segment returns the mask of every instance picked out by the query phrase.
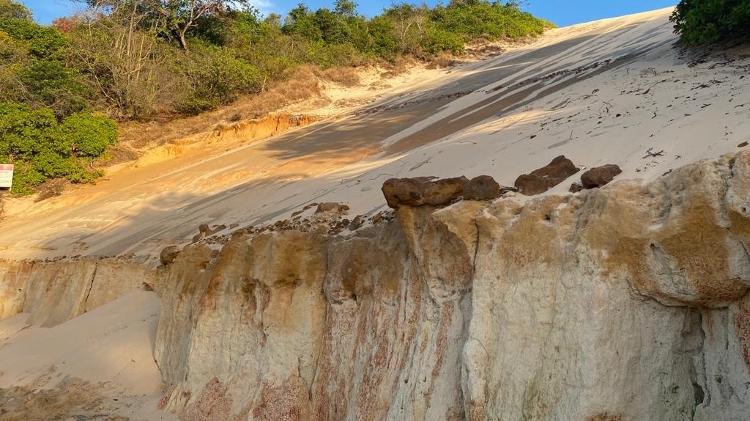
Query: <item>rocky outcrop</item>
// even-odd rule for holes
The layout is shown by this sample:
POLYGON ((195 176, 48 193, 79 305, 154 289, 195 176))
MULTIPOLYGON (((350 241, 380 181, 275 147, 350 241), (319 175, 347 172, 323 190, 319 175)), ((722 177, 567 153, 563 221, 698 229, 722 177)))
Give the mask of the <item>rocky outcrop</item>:
MULTIPOLYGON (((218 253, 201 243, 185 247, 168 267, 154 272, 162 310, 154 353, 168 388, 163 400, 165 409, 188 419, 386 419, 511 420, 744 419, 750 408, 750 254, 750 152, 735 156, 686 166, 648 185, 625 181, 576 195, 543 197, 522 203, 511 198, 489 202, 462 201, 443 208, 407 205, 399 199, 395 218, 343 235, 329 235, 328 225, 236 233, 218 253)), ((97 279, 102 267, 88 263, 75 267, 22 264, 6 267, 1 286, 15 280, 34 289, 63 288, 56 278, 97 279)), ((39 293, 27 291, 23 302, 2 309, 36 308, 42 322, 73 314, 88 306, 66 304, 49 319, 57 304, 41 300, 39 293)), ((79 294, 69 293, 65 303, 80 303, 79 294)), ((3 287, 1 297, 13 297, 13 288, 3 287)))
POLYGON ((215 258, 199 246, 190 246, 175 260, 163 290, 163 310, 155 352, 166 381, 174 386, 165 399, 169 410, 200 419, 502 419, 741 419, 750 407, 747 385, 750 381, 750 307, 747 291, 750 286, 750 154, 682 168, 652 184, 623 183, 575 196, 541 198, 523 205, 509 198, 488 203, 467 200, 439 210, 426 206, 406 206, 400 198, 396 220, 362 229, 347 237, 330 237, 321 232, 280 231, 235 236, 215 258))
POLYGON ((179 246, 169 246, 163 249, 160 253, 160 263, 164 266, 166 266, 174 262, 174 261, 179 254, 180 250, 179 246))
POLYGON ((564 156, 558 156, 552 160, 549 164, 528 174, 524 174, 518 177, 514 184, 518 191, 524 195, 531 196, 545 192, 550 189, 561 183, 571 176, 577 173, 580 170, 572 162, 564 156))

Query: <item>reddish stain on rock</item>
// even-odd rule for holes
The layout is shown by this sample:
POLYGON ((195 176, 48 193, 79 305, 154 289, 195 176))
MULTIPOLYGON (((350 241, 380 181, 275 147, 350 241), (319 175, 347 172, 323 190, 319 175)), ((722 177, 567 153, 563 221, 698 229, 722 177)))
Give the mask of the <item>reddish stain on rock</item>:
POLYGON ((231 415, 232 399, 227 396, 227 388, 217 378, 213 378, 206 385, 199 396, 197 400, 188 405, 182 419, 187 421, 196 420, 194 421, 211 420, 232 420, 236 418, 231 415))
POLYGON ((742 306, 740 311, 735 318, 735 324, 737 335, 742 351, 744 361, 749 371, 750 369, 750 309, 747 304, 742 306))

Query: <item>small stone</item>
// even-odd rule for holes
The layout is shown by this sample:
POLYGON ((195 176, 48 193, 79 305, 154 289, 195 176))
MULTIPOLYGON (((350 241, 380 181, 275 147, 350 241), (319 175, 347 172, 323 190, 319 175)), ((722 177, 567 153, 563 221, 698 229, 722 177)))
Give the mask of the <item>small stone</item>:
POLYGON ((210 234, 210 229, 209 225, 204 223, 204 224, 199 225, 199 231, 201 234, 208 235, 210 234))
POLYGON ((360 228, 365 222, 365 217, 361 215, 357 215, 351 222, 348 227, 350 231, 354 231, 360 228))
POLYGON ((576 193, 581 191, 584 189, 582 185, 580 183, 576 182, 573 182, 568 190, 572 193, 576 193))
POLYGON ((741 148, 748 146, 749 143, 746 141, 741 143, 736 147, 741 148))

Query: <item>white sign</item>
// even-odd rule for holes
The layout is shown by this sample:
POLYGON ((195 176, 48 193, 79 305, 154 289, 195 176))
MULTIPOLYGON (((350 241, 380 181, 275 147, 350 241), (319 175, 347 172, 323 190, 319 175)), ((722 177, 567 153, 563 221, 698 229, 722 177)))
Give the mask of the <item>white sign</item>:
POLYGON ((10 189, 12 185, 14 166, 13 164, 0 164, 0 188, 5 188, 10 189))

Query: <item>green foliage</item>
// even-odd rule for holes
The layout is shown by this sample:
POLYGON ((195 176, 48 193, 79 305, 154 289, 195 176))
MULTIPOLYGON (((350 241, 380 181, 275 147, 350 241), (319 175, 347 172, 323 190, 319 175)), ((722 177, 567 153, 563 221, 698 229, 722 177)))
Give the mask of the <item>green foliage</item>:
POLYGON ((20 79, 26 89, 28 102, 38 105, 46 105, 52 108, 57 116, 61 118, 83 110, 87 107, 87 99, 80 93, 86 93, 83 85, 77 81, 75 71, 68 68, 61 61, 46 59, 36 59, 19 72, 20 79))
POLYGON ((198 44, 194 46, 194 53, 179 58, 175 69, 185 76, 186 87, 186 98, 178 105, 178 109, 185 113, 194 114, 217 107, 236 98, 240 95, 260 92, 263 82, 263 78, 259 69, 236 57, 226 48, 198 44))
POLYGON ((677 6, 671 18, 675 25, 675 31, 681 35, 682 40, 688 44, 701 44, 738 39, 747 40, 750 36, 750 1, 746 0, 682 0, 677 6))
POLYGON ((0 0, 0 19, 17 19, 26 20, 30 21, 32 18, 32 14, 30 10, 23 5, 10 0, 0 0))
POLYGON ((60 125, 60 132, 65 144, 71 145, 73 155, 79 157, 98 157, 104 154, 108 146, 114 144, 117 138, 117 126, 115 122, 107 117, 95 115, 88 112, 79 112, 68 117, 63 120, 60 125))
POLYGON ((30 194, 34 187, 51 178, 64 178, 77 183, 93 181, 100 173, 90 168, 90 158, 100 156, 109 145, 115 142, 117 135, 115 123, 107 118, 85 112, 74 114, 59 122, 52 109, 46 108, 34 109, 24 104, 6 102, 0 104, 0 161, 13 163, 17 165, 14 175, 14 193, 19 194, 30 194))
POLYGON ((65 39, 55 28, 39 26, 31 20, 12 18, 4 18, 0 17, 0 31, 4 32, 11 36, 13 39, 26 42, 29 50, 33 55, 39 58, 44 58, 51 57, 60 52, 67 44, 65 39))

